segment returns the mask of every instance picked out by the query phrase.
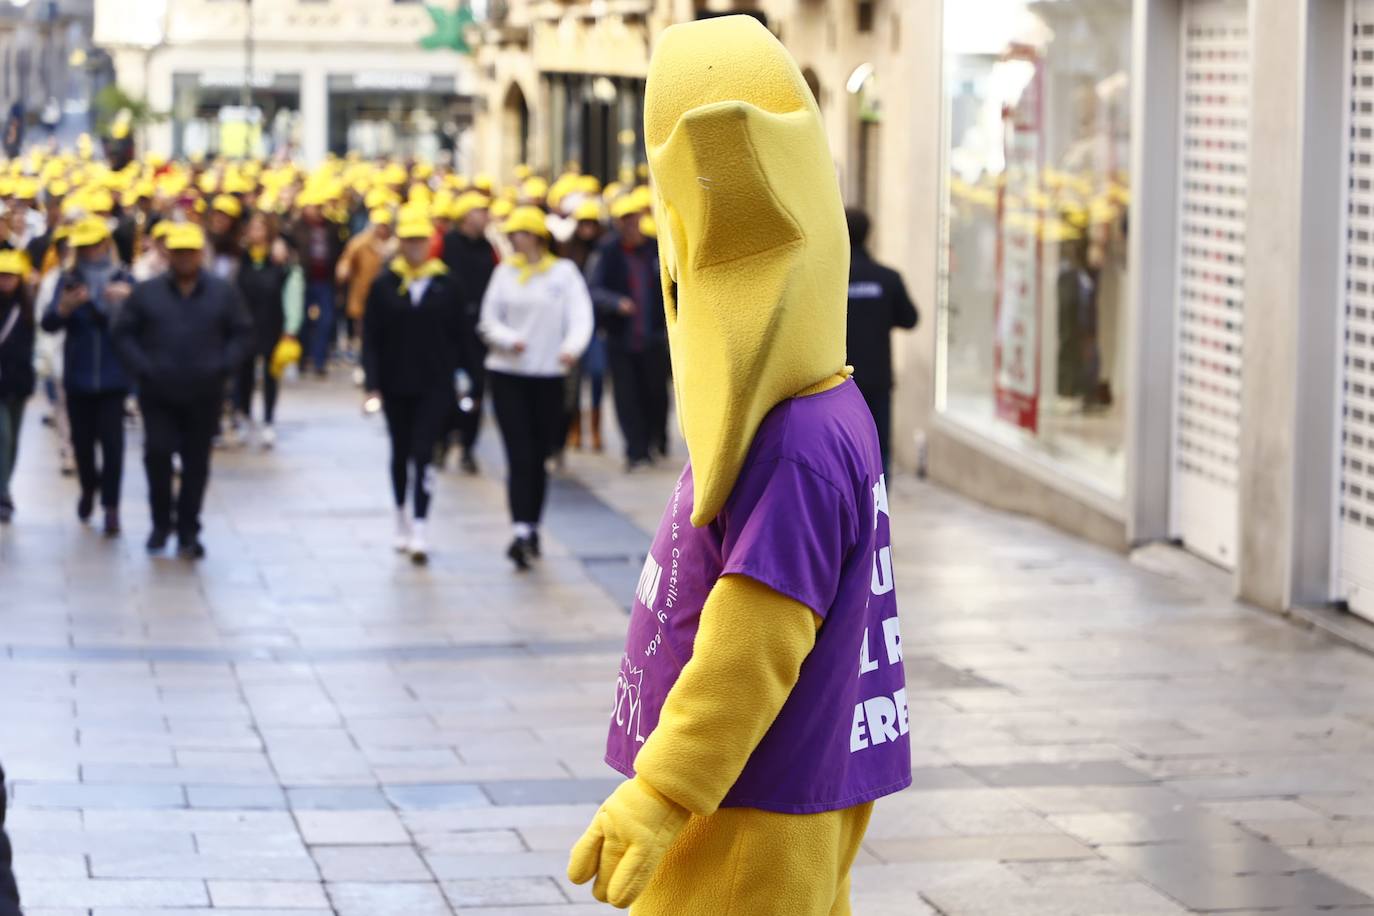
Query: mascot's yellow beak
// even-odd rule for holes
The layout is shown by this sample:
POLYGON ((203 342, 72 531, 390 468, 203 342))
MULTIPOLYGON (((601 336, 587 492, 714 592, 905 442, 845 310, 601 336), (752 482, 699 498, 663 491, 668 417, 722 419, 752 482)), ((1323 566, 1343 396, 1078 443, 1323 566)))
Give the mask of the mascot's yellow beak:
POLYGON ((728 499, 761 421, 776 404, 843 370, 849 246, 841 198, 819 111, 798 67, 776 38, 753 17, 733 16, 674 26, 665 31, 651 61, 645 108, 646 141, 653 180, 669 335, 680 420, 692 463, 695 497, 691 520, 697 527, 712 522, 728 499))

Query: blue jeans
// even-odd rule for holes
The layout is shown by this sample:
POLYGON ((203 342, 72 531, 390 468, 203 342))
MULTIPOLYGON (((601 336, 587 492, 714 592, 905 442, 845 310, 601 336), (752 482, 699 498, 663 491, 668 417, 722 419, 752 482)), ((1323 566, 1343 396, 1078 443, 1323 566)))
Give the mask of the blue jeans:
POLYGON ((335 287, 333 281, 313 281, 306 284, 306 321, 303 335, 306 341, 306 361, 313 364, 317 370, 322 371, 326 368, 334 342, 335 330, 335 287))

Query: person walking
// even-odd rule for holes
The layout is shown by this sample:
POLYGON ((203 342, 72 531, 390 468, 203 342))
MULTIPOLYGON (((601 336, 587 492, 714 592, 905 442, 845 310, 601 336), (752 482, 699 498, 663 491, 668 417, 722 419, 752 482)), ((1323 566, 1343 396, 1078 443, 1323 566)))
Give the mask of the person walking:
POLYGON ((460 332, 460 297, 442 261, 428 257, 434 227, 426 217, 413 216, 402 220, 397 230, 400 252, 374 282, 363 315, 363 362, 367 399, 380 398, 390 441, 390 471, 396 515, 395 549, 408 554, 417 566, 428 562, 426 523, 431 500, 431 463, 453 401, 453 378, 459 358, 460 332), (407 492, 413 482, 412 517, 406 511, 407 492))
POLYGON ((634 471, 651 463, 653 452, 666 456, 669 366, 665 317, 656 240, 645 237, 640 227, 645 208, 633 194, 619 199, 611 208, 617 229, 599 244, 588 269, 588 286, 607 334, 607 348, 615 408, 625 443, 626 470, 634 471))
POLYGON ((64 331, 63 378, 70 429, 80 485, 77 515, 84 524, 91 518, 98 495, 104 512, 104 534, 113 538, 121 531, 119 509, 125 443, 124 406, 131 384, 115 347, 111 329, 132 290, 132 277, 114 260, 108 224, 100 217, 90 217, 75 225, 67 239, 76 252, 75 265, 59 279, 57 296, 43 313, 41 327, 48 332, 64 331))
POLYGON ((300 258, 306 281, 306 358, 320 377, 327 377, 328 365, 333 347, 335 331, 336 270, 343 246, 339 227, 325 216, 323 206, 326 201, 318 194, 309 191, 300 199, 301 217, 292 234, 295 248, 300 258))
POLYGON ((9 485, 15 466, 25 405, 35 388, 34 354, 35 338, 33 303, 25 282, 28 269, 27 256, 17 251, 0 252, 0 524, 8 524, 13 518, 15 507, 9 485))
MULTIPOLYGON (((568 384, 565 388, 565 414, 568 419, 567 447, 578 450, 584 446, 583 429, 582 391, 584 378, 590 383, 590 409, 587 414, 590 435, 586 438, 593 452, 600 453, 603 449, 602 426, 602 408, 607 365, 605 330, 598 326, 581 361, 568 376, 568 384)), ((574 226, 572 236, 561 246, 561 255, 572 261, 584 273, 605 233, 599 198, 590 196, 573 211, 574 226)))
POLYGON ((246 427, 250 434, 253 428, 252 403, 258 375, 262 379, 263 424, 258 430, 260 444, 265 449, 273 448, 276 440, 274 424, 280 382, 272 370, 272 355, 283 336, 295 339, 302 323, 304 303, 304 281, 300 269, 292 263, 289 247, 276 233, 273 217, 259 211, 250 218, 245 231, 245 249, 236 272, 236 282, 253 322, 253 346, 237 373, 235 397, 235 428, 246 427))
POLYGON ((198 560, 206 555, 200 536, 200 515, 209 476, 212 441, 218 425, 222 393, 229 376, 248 356, 252 343, 252 322, 236 287, 206 272, 202 266, 205 237, 200 227, 186 223, 171 230, 165 239, 170 261, 170 272, 138 285, 115 323, 115 338, 124 359, 139 383, 139 401, 145 427, 145 464, 153 528, 146 545, 151 554, 165 549, 175 521, 179 557, 198 560), (173 454, 181 457, 180 487, 173 516, 173 454))
POLYGON ((486 348, 478 330, 483 299, 499 259, 487 236, 490 213, 487 196, 477 191, 468 191, 457 197, 450 211, 451 230, 443 237, 443 258, 462 298, 460 368, 467 378, 466 393, 466 409, 460 404, 456 416, 456 425, 461 452, 460 465, 467 474, 478 474, 474 451, 480 431, 486 380, 485 366, 486 348))
POLYGON ((376 207, 367 216, 367 227, 348 240, 336 267, 336 281, 346 292, 345 314, 352 334, 349 347, 355 352, 360 352, 360 337, 363 325, 366 303, 374 282, 398 251, 394 233, 394 218, 389 207, 376 207))
POLYGON ((19 892, 12 865, 13 853, 11 843, 5 829, 7 805, 7 793, 3 768, 0 768, 0 916, 22 916, 19 892))
POLYGON ((563 409, 564 377, 585 352, 593 331, 593 307, 584 279, 573 263, 549 253, 549 233, 543 212, 533 206, 517 207, 502 226, 515 253, 495 270, 483 300, 479 329, 490 350, 485 362, 496 416, 503 440, 508 466, 508 498, 515 536, 506 554, 520 571, 529 568, 530 560, 540 555, 539 529, 547 487, 546 460, 556 449, 564 436, 563 409))
POLYGON ((847 324, 848 360, 855 370, 854 379, 874 418, 877 428, 884 470, 890 467, 891 392, 893 387, 891 351, 891 333, 896 328, 912 329, 918 324, 918 313, 898 272, 876 262, 868 252, 867 244, 871 223, 867 213, 857 208, 847 208, 846 215, 851 247, 847 324))

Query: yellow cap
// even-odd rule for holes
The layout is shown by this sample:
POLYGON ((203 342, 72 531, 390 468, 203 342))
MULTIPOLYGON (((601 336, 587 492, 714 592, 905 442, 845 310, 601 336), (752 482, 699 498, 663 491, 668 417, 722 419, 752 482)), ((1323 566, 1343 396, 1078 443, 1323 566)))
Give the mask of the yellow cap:
POLYGON ((394 206, 400 203, 399 195, 388 187, 381 185, 372 188, 365 196, 364 203, 369 210, 382 206, 394 206))
POLYGON ((591 221, 600 222, 602 215, 602 207, 598 200, 586 200, 575 209, 573 215, 574 219, 578 221, 591 221))
POLYGON ((201 227, 193 223, 179 223, 167 232, 165 244, 170 251, 203 250, 205 243, 205 235, 201 227))
POLYGON ((22 250, 2 250, 0 254, 0 274, 10 274, 23 278, 27 277, 31 267, 28 257, 22 250))
POLYGON ((409 178, 406 168, 399 163, 392 162, 382 172, 381 179, 384 184, 397 186, 406 184, 409 178))
POLYGON ((426 161, 416 162, 412 170, 412 177, 418 180, 426 180, 434 175, 434 168, 432 164, 426 161))
POLYGON ((396 231, 397 236, 401 239, 427 239, 432 237, 434 233, 433 223, 424 215, 409 215, 402 219, 396 231))
POLYGON ((156 240, 165 238, 167 235, 177 224, 170 220, 166 219, 162 219, 154 225, 150 233, 151 237, 156 240))
POLYGON ((475 191, 467 191, 460 195, 453 203, 448 214, 450 219, 455 221, 463 219, 467 214, 475 210, 489 208, 490 202, 486 195, 475 191))
POLYGON ((238 199, 230 194, 220 194, 215 197, 212 204, 214 210, 224 214, 234 219, 237 219, 242 216, 243 210, 242 205, 238 199))
POLYGON ((493 191, 494 185, 494 180, 490 174, 484 173, 480 173, 473 178, 472 186, 481 191, 487 192, 489 194, 493 191))
POLYGON ((601 191, 601 187, 599 179, 591 175, 578 176, 574 184, 575 190, 580 193, 588 195, 598 195, 601 191))
POLYGON ((502 224, 501 230, 508 235, 518 232, 528 232, 547 239, 550 235, 544 212, 535 206, 519 206, 514 209, 502 224))
POLYGON ((104 219, 96 216, 89 216, 82 220, 73 227, 69 237, 70 244, 74 247, 88 247, 97 245, 109 238, 111 234, 109 227, 104 219))
POLYGON ((271 357, 270 370, 274 378, 280 379, 289 365, 299 362, 302 355, 302 347, 297 339, 289 337, 282 337, 274 347, 271 357))
POLYGON ((66 181, 58 179, 49 183, 46 192, 49 199, 61 198, 67 195, 70 191, 70 187, 66 181))
POLYGON ((30 178, 21 178, 15 183, 14 195, 16 199, 29 201, 37 199, 39 189, 39 184, 37 180, 30 178))
POLYGON ((369 222, 375 225, 392 225, 394 222, 394 217, 391 210, 386 207, 377 207, 370 210, 369 215, 369 222))
POLYGON ((532 168, 526 164, 522 163, 516 165, 512 171, 516 180, 523 181, 528 178, 533 174, 532 168))
POLYGON ((541 200, 548 196, 549 188, 549 183, 541 177, 535 176, 524 180, 521 186, 521 193, 526 199, 533 200, 541 200))
POLYGON ((105 189, 95 189, 84 194, 82 203, 86 210, 92 213, 109 214, 114 208, 114 201, 112 195, 105 189))
POLYGON ((623 187, 620 182, 613 181, 606 185, 602 192, 603 199, 607 201, 612 201, 621 194, 623 187))
POLYGON ((656 222, 653 216, 649 214, 646 214, 640 218, 639 228, 641 233, 648 238, 656 239, 658 235, 656 222))
POLYGON ((501 198, 491 203, 490 208, 490 213, 493 218, 502 219, 511 214, 515 207, 513 202, 505 198, 501 198))
POLYGON ((621 197, 611 205, 611 214, 613 218, 618 219, 645 212, 648 208, 641 203, 632 193, 621 197))

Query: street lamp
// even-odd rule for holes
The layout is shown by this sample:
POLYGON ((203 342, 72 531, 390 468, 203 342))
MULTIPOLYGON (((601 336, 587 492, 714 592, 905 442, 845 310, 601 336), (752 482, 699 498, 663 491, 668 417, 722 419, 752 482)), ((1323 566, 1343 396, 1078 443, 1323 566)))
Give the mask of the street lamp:
POLYGON ((243 87, 241 93, 241 104, 243 124, 243 148, 242 157, 246 159, 249 154, 249 141, 253 91, 253 56, 254 48, 253 5, 252 0, 245 0, 245 17, 246 23, 244 45, 245 66, 243 87))

